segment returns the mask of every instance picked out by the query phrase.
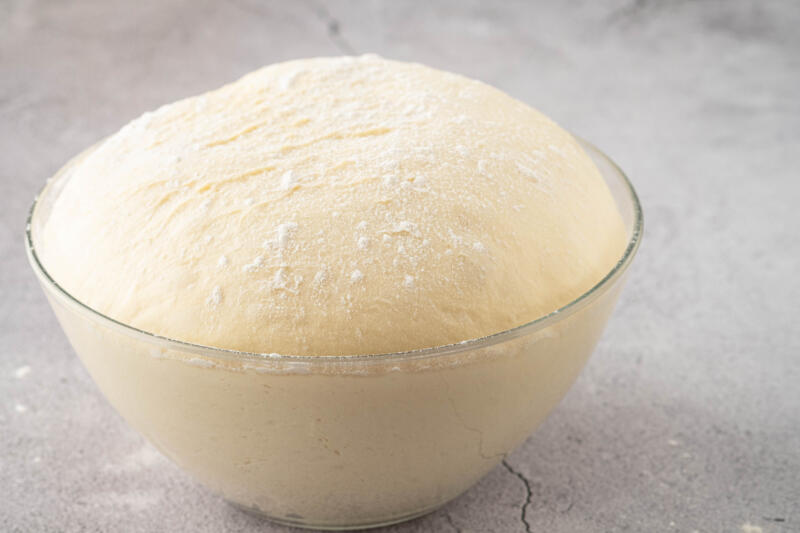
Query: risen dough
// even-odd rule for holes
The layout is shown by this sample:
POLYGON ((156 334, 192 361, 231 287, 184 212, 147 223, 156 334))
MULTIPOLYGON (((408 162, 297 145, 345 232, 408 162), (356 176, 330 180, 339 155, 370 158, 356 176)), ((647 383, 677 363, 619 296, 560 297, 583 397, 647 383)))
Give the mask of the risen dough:
POLYGON ((539 112, 482 83, 419 65, 368 57, 292 61, 266 67, 216 91, 170 104, 138 118, 102 143, 77 164, 46 225, 41 253, 46 270, 72 295, 102 313, 143 330, 194 343, 248 351, 308 355, 384 353, 441 345, 489 335, 527 322, 563 306, 596 284, 620 258, 626 239, 620 214, 597 169, 571 136, 539 112))

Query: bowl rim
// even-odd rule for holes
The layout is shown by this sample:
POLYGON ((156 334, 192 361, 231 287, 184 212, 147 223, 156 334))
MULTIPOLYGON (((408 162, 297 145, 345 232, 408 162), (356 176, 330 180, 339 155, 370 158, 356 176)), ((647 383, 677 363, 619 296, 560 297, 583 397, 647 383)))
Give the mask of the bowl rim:
MULTIPOLYGON (((592 301, 609 290, 627 269, 640 246, 644 225, 642 208, 638 195, 626 174, 611 158, 593 144, 578 136, 572 135, 591 157, 598 156, 621 178, 634 212, 634 218, 628 241, 623 254, 608 273, 586 292, 559 308, 533 320, 506 330, 450 344, 404 351, 370 354, 322 355, 297 355, 253 352, 203 345, 152 333, 127 324, 99 312, 72 295, 53 279, 40 261, 33 242, 32 224, 39 202, 69 163, 47 181, 37 194, 29 210, 25 230, 27 256, 37 276, 47 290, 78 311, 89 316, 92 320, 110 328, 148 343, 159 345, 163 349, 170 349, 222 360, 300 363, 308 364, 331 363, 359 363, 426 358, 484 348, 541 330, 588 306, 592 301)), ((96 144, 79 154, 73 160, 85 155, 97 146, 96 144)))

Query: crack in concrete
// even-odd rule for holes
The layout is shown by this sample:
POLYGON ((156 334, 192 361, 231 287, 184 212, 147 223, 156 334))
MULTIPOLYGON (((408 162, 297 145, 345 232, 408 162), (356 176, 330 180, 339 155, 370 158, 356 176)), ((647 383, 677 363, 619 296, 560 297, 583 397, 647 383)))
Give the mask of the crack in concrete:
POLYGON ((516 470, 510 465, 505 458, 501 462, 506 470, 523 482, 526 492, 526 499, 521 508, 521 520, 525 527, 526 533, 531 533, 531 528, 527 518, 527 510, 532 500, 532 492, 529 481, 527 479, 522 473, 516 470))
POLYGON ((455 524, 449 512, 445 514, 445 518, 447 522, 453 529, 456 533, 462 533, 462 529, 455 525, 455 524))
POLYGON ((335 17, 331 13, 323 4, 310 0, 306 0, 307 5, 321 21, 325 23, 327 32, 329 38, 338 49, 346 55, 357 55, 356 50, 343 35, 340 21, 335 17))

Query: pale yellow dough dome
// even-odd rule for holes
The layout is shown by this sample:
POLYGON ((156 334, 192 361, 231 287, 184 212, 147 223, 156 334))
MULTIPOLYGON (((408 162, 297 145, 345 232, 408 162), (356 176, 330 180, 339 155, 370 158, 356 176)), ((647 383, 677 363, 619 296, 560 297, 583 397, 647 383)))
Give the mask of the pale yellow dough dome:
POLYGON ((569 134, 532 108, 483 83, 419 65, 365 56, 292 61, 266 67, 218 90, 167 105, 130 123, 77 163, 46 225, 40 252, 45 268, 64 289, 91 307, 119 321, 153 333, 195 343, 240 350, 302 355, 329 355, 383 353, 448 344, 499 332, 533 320, 566 304, 599 282, 622 255, 626 235, 616 206, 596 167, 569 134))

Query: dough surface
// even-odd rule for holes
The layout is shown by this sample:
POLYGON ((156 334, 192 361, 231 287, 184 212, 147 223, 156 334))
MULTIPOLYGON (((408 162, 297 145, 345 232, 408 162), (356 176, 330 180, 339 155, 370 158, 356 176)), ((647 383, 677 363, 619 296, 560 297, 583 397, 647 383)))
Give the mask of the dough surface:
POLYGON ((597 168, 570 135, 536 110, 480 82, 420 65, 366 56, 291 61, 263 68, 217 90, 170 104, 135 120, 104 141, 75 165, 44 229, 40 254, 44 267, 65 290, 89 306, 117 320, 149 332, 199 344, 248 351, 303 355, 337 355, 393 352, 454 343, 495 333, 529 322, 570 302, 595 285, 619 260, 627 242, 621 216, 597 168))

